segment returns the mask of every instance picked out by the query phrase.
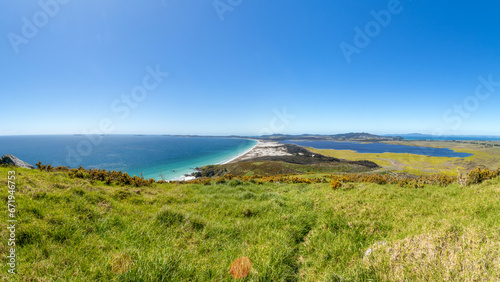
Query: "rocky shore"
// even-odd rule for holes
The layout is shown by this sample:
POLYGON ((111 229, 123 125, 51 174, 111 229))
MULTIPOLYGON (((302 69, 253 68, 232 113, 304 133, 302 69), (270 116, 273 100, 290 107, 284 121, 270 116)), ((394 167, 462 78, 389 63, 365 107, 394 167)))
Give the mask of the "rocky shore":
POLYGON ((24 168, 32 169, 36 168, 34 166, 29 164, 10 154, 4 154, 0 159, 0 165, 7 165, 24 168))

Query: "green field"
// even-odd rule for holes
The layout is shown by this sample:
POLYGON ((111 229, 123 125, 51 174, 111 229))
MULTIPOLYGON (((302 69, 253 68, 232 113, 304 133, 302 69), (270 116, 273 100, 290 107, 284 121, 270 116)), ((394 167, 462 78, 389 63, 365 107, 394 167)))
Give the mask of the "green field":
POLYGON ((1 227, 2 278, 26 281, 179 281, 231 281, 230 267, 235 258, 248 257, 253 263, 246 281, 318 281, 417 280, 421 281, 460 280, 500 280, 500 178, 467 187, 455 184, 445 187, 428 185, 420 189, 401 188, 395 185, 380 185, 368 183, 351 183, 333 191, 328 183, 304 184, 265 183, 260 185, 234 180, 221 184, 153 184, 149 187, 116 186, 97 181, 69 178, 67 172, 46 172, 16 168, 0 168, 1 195, 5 205, 1 227), (7 274, 8 235, 7 224, 7 177, 9 169, 16 171, 16 197, 18 225, 16 229, 17 277, 7 274), (369 248, 371 253, 364 258, 369 248))
POLYGON ((467 171, 479 167, 483 167, 493 169, 500 167, 500 142, 484 142, 468 141, 461 143, 449 141, 392 141, 383 143, 425 147, 448 148, 458 152, 470 153, 474 156, 463 158, 437 157, 403 153, 380 153, 376 154, 368 153, 360 153, 350 150, 337 150, 306 148, 310 151, 327 156, 348 160, 367 160, 375 162, 383 168, 383 170, 392 171, 406 172, 414 174, 423 174, 442 173, 450 175, 457 175, 458 169, 462 171, 467 171))

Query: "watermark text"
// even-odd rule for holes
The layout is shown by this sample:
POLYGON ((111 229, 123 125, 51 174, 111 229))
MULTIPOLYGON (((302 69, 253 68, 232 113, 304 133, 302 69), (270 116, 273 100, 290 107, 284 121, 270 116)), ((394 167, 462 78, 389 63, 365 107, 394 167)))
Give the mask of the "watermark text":
POLYGON ((37 2, 40 9, 33 14, 30 18, 24 17, 21 18, 22 25, 20 33, 10 32, 7 35, 10 43, 15 53, 19 53, 21 45, 25 45, 29 43, 38 33, 40 29, 44 27, 49 23, 50 19, 55 17, 59 12, 62 5, 68 4, 71 0, 41 0, 37 2))
POLYGON ((16 274, 16 262, 17 258, 16 251, 16 226, 17 222, 16 217, 16 203, 15 199, 16 187, 15 178, 16 180, 16 175, 15 171, 8 171, 8 194, 7 205, 8 213, 7 228, 9 231, 8 241, 7 264, 9 267, 8 272, 11 274, 16 274))

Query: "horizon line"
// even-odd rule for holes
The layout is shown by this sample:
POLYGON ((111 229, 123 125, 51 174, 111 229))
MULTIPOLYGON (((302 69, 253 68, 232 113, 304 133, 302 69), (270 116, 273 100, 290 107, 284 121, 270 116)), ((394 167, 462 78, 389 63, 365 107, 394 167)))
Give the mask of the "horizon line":
POLYGON ((399 134, 404 136, 413 135, 434 136, 438 137, 443 136, 478 137, 500 137, 500 135, 482 134, 445 134, 441 135, 421 133, 389 133, 377 134, 366 132, 345 132, 343 133, 295 133, 280 133, 268 135, 256 135, 234 134, 178 134, 156 133, 122 133, 100 134, 70 133, 42 133, 12 134, 0 134, 0 136, 49 136, 86 136, 90 135, 109 136, 128 135, 143 136, 205 136, 214 137, 252 137, 254 138, 270 136, 300 136, 304 135, 321 136, 326 136, 348 134, 367 134, 379 136, 385 136, 398 137, 399 134))

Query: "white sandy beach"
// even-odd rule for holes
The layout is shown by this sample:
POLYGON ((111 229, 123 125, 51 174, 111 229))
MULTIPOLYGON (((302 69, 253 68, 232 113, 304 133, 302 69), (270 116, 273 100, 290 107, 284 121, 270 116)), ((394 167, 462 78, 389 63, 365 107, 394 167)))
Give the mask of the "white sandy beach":
POLYGON ((241 155, 241 156, 233 159, 229 162, 237 162, 264 156, 285 156, 292 155, 287 150, 284 145, 274 141, 260 141, 257 145, 246 153, 241 155))
POLYGON ((174 181, 188 181, 196 179, 196 177, 194 176, 188 175, 190 176, 185 176, 179 177, 169 181, 169 182, 174 181))
POLYGON ((227 164, 232 162, 242 157, 247 154, 253 150, 258 146, 259 146, 260 143, 261 145, 261 141, 252 139, 253 141, 257 141, 257 144, 250 148, 244 152, 240 154, 235 157, 223 162, 217 164, 227 164))

